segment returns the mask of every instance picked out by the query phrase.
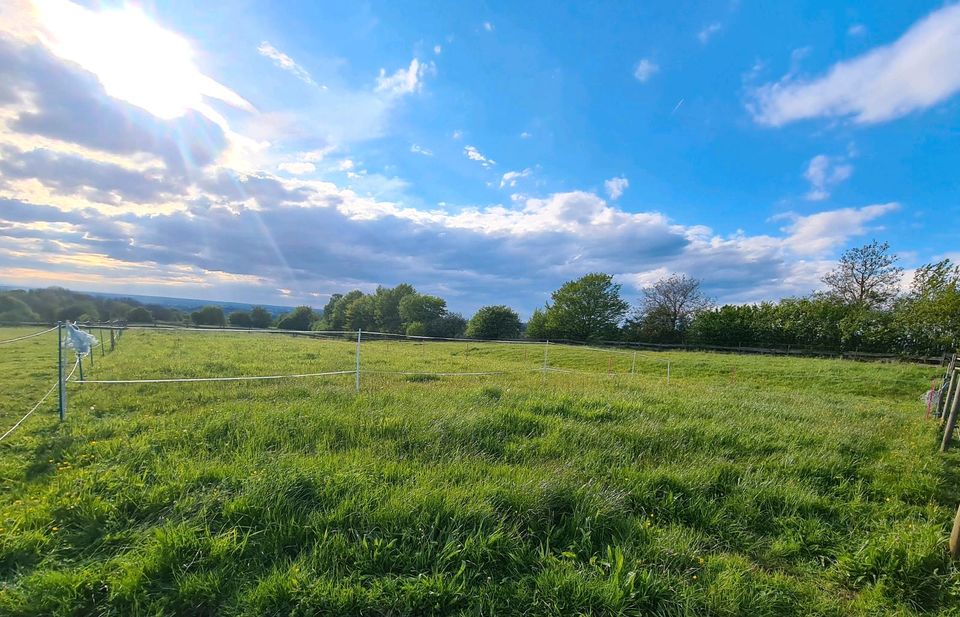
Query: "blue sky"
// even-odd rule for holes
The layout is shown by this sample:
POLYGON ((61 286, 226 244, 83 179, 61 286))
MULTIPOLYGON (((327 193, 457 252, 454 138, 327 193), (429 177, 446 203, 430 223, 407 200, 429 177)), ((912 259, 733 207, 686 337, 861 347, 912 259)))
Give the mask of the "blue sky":
POLYGON ((843 249, 877 238, 888 240, 907 268, 960 252, 956 245, 960 156, 960 5, 950 2, 859 3, 815 2, 483 3, 399 3, 249 2, 217 7, 195 2, 73 4, 64 0, 16 1, 0 9, 0 272, 0 282, 284 304, 323 304, 331 293, 406 282, 447 298, 452 308, 468 313, 483 304, 507 302, 526 316, 562 282, 591 271, 614 273, 629 299, 658 278, 677 271, 700 278, 718 301, 747 302, 812 292, 843 249))

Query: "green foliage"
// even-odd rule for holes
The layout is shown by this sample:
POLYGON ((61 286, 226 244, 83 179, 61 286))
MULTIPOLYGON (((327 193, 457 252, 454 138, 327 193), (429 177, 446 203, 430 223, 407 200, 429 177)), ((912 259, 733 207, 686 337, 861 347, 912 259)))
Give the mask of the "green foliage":
POLYGON ((510 307, 503 305, 481 307, 470 320, 466 330, 466 336, 470 338, 497 340, 506 340, 519 338, 521 325, 519 317, 510 307))
POLYGON ((620 296, 621 285, 613 283, 612 276, 600 273, 594 273, 566 283, 551 295, 552 303, 546 309, 546 337, 586 341, 591 340, 608 340, 617 338, 619 331, 619 325, 628 308, 628 304, 620 296))
POLYGON ((292 311, 280 317, 277 323, 277 328, 283 330, 289 330, 310 331, 313 323, 317 318, 311 307, 307 306, 299 306, 292 311))
POLYGON ((222 308, 218 306, 210 306, 204 307, 197 311, 191 312, 191 319, 193 323, 197 325, 216 326, 222 327, 226 326, 226 317, 222 308))
POLYGON ((534 340, 544 340, 549 338, 549 333, 547 325, 547 308, 542 309, 535 309, 526 325, 525 334, 526 338, 534 340))
MULTIPOLYGON (((497 344, 364 342, 363 360, 376 370, 498 370, 519 372, 480 378, 363 374, 361 394, 355 394, 352 376, 264 382, 93 387, 71 384, 68 421, 60 425, 51 401, 2 444, 0 507, 0 615, 419 615, 434 614, 874 616, 953 615, 960 600, 960 571, 945 553, 945 537, 960 495, 954 485, 960 454, 937 454, 937 427, 925 420, 917 396, 940 369, 909 365, 687 353, 641 354, 631 376, 631 356, 551 344, 549 365, 589 373, 530 373, 543 360, 538 346, 497 344), (672 383, 664 383, 665 359, 672 361, 672 383)), ((103 379, 290 373, 350 369, 355 342, 223 333, 128 331, 115 352, 97 358, 92 374, 103 379)), ((52 382, 56 335, 50 332, 0 356, 0 419, 9 427, 52 382)), ((0 340, 37 330, 0 330, 0 340)))
POLYGON ((427 332, 426 328, 423 323, 417 321, 409 323, 406 327, 405 334, 409 336, 427 336, 427 332))
POLYGON ((401 284, 393 288, 378 287, 373 297, 373 301, 375 309, 375 328, 382 332, 396 333, 401 332, 404 322, 399 309, 401 301, 406 297, 416 294, 415 288, 408 284, 401 284))
POLYGON ((246 311, 234 311, 229 314, 228 318, 230 325, 234 327, 247 328, 253 327, 253 324, 250 313, 246 311))
POLYGON ((874 240, 869 244, 847 250, 842 254, 836 267, 825 275, 822 280, 828 287, 828 295, 845 304, 861 306, 873 309, 888 306, 898 293, 903 269, 897 266, 898 256, 890 252, 888 243, 874 240))
POLYGON ((0 322, 25 322, 36 321, 40 318, 28 305, 19 298, 12 295, 6 295, 0 294, 0 322))
POLYGON ((273 321, 273 317, 269 311, 263 307, 259 306, 254 306, 250 312, 251 327, 263 329, 269 328, 273 321))
POLYGON ((79 301, 71 304, 60 309, 57 313, 57 320, 64 321, 99 321, 99 312, 95 304, 91 301, 79 301))
POLYGON ((399 315, 404 323, 420 322, 426 325, 438 319, 444 315, 446 311, 446 302, 442 299, 435 296, 420 294, 412 294, 403 297, 399 304, 399 315))
POLYGON ((154 316, 149 310, 144 307, 137 307, 130 310, 126 315, 126 320, 130 323, 154 323, 154 316))

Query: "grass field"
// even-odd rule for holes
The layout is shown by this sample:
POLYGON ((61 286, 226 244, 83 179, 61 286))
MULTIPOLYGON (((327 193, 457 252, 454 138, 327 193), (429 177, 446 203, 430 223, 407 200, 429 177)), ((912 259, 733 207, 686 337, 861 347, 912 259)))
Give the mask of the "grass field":
MULTIPOLYGON (((936 425, 924 421, 920 399, 937 368, 824 360, 681 353, 639 354, 632 374, 633 355, 550 345, 548 366, 573 372, 542 372, 544 346, 452 343, 364 342, 361 393, 354 393, 354 375, 255 382, 69 386, 69 418, 57 423, 55 395, 0 447, 0 615, 448 615, 960 615, 960 569, 946 555, 946 539, 960 495, 960 458, 938 455, 936 425), (499 375, 434 377, 372 371, 507 372, 499 375)), ((89 380, 258 375, 353 370, 355 344, 274 335, 131 331, 85 375, 89 380)), ((0 348, 0 429, 7 430, 53 382, 57 338, 48 335, 0 348)), ((0 329, 1 340, 26 330, 0 329)))

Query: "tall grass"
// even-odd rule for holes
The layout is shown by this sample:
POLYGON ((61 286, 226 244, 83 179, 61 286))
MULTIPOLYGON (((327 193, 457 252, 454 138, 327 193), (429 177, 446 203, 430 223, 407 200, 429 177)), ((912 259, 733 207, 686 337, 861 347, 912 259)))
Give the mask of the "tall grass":
MULTIPOLYGON (((352 375, 269 382, 70 386, 69 421, 58 425, 52 403, 0 446, 0 614, 23 615, 289 615, 519 614, 802 615, 957 614, 960 573, 946 556, 945 539, 959 497, 957 457, 936 454, 936 427, 925 421, 919 399, 935 371, 927 367, 685 353, 639 354, 632 374, 633 355, 550 345, 549 366, 574 372, 535 373, 544 361, 541 346, 373 342, 362 345, 363 368, 372 371, 506 371, 476 378, 364 373, 356 395, 352 375)), ((256 335, 129 331, 115 352, 95 359, 94 379, 117 379, 318 372, 353 368, 354 343, 256 335)), ((0 419, 10 420, 52 376, 50 341, 0 355, 0 419)))

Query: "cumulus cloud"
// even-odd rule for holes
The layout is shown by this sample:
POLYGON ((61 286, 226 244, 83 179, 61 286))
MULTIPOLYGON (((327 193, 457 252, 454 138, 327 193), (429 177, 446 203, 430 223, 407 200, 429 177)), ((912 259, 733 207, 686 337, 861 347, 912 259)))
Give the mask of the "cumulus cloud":
POLYGON ((471 160, 479 162, 483 166, 488 168, 494 165, 497 162, 481 154, 476 147, 468 144, 464 149, 464 154, 471 160))
POLYGON ((318 86, 311 76, 309 72, 292 58, 279 50, 267 41, 263 41, 257 48, 258 53, 272 60, 275 66, 290 73, 305 83, 312 86, 318 86))
POLYGON ((643 57, 635 66, 633 74, 635 78, 642 83, 646 82, 661 69, 658 65, 649 59, 643 57))
POLYGON ((831 157, 821 154, 813 157, 809 162, 804 176, 810 184, 810 189, 806 195, 806 199, 813 201, 820 201, 828 198, 833 187, 852 176, 853 166, 844 162, 843 157, 831 157))
POLYGON ((532 172, 531 168, 526 168, 519 171, 509 171, 503 174, 500 183, 500 188, 515 187, 520 179, 530 176, 532 172))
POLYGON ((791 73, 776 82, 766 84, 756 89, 748 106, 756 122, 771 126, 779 126, 804 119, 840 117, 850 117, 860 125, 887 121, 934 106, 954 95, 960 87, 960 4, 951 4, 928 15, 916 23, 893 43, 876 48, 856 58, 835 64, 822 76, 810 79, 801 78, 791 73))
POLYGON ((295 175, 307 174, 316 171, 316 166, 312 163, 304 161, 297 162, 285 162, 278 165, 279 169, 295 175))
POLYGON ((617 200, 629 186, 629 182, 627 178, 623 177, 616 177, 608 179, 604 183, 604 187, 607 194, 611 200, 617 200))
POLYGON ((410 147, 410 152, 427 156, 433 156, 433 152, 430 150, 422 147, 417 144, 412 144, 410 147))
POLYGON ((431 62, 424 63, 415 57, 408 67, 399 69, 393 73, 388 75, 385 69, 380 68, 380 73, 377 79, 375 90, 393 96, 401 96, 421 91, 425 76, 435 70, 435 65, 431 62))
POLYGON ((785 215, 791 222, 782 229, 788 234, 785 244, 797 254, 810 255, 820 254, 842 245, 848 238, 866 233, 867 229, 866 224, 899 208, 899 203, 891 203, 872 205, 859 208, 846 208, 822 212, 805 216, 785 215))

